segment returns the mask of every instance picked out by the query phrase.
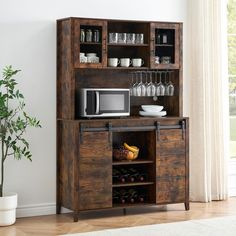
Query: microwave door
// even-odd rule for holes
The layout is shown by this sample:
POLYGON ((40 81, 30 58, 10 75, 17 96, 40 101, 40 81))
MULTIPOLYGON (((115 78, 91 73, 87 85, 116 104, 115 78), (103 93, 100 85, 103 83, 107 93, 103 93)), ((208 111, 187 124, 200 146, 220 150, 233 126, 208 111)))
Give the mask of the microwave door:
POLYGON ((97 91, 87 91, 86 102, 87 106, 86 104, 86 115, 91 116, 95 115, 99 115, 99 106, 100 108, 99 101, 99 92, 97 91))
POLYGON ((99 98, 99 92, 97 91, 95 92, 96 96, 96 106, 95 113, 96 115, 99 114, 99 107, 100 107, 99 103, 100 99, 99 98))
POLYGON ((127 96, 129 96, 129 93, 126 91, 103 91, 99 91, 99 102, 98 100, 99 108, 99 114, 120 114, 124 113, 129 112, 129 104, 125 101, 128 101, 127 96))

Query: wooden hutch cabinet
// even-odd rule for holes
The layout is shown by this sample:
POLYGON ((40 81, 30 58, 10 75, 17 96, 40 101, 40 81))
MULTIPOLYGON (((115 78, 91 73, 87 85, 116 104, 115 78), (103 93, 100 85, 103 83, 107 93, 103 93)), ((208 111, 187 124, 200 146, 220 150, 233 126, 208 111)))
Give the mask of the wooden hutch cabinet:
POLYGON ((59 214, 62 207, 70 209, 74 212, 74 221, 78 221, 78 212, 98 209, 121 208, 125 209, 129 207, 159 204, 185 203, 185 210, 189 210, 189 135, 188 118, 182 116, 183 93, 182 74, 182 23, 149 22, 137 21, 73 18, 57 20, 57 213, 59 214), (152 97, 130 96, 130 116, 122 118, 93 118, 89 119, 78 117, 78 100, 77 93, 80 88, 130 88, 132 81, 131 72, 142 71, 155 71, 164 71, 169 70, 173 71, 172 81, 175 87, 174 96, 160 96, 157 100, 152 97), (140 148, 139 158, 132 161, 118 161, 114 159, 113 148, 118 145, 122 145, 125 141, 140 148), (143 43, 114 43, 109 41, 109 36, 111 32, 143 34, 143 43), (137 170, 145 176, 143 181, 125 182, 114 182, 115 171, 122 169, 129 172, 132 168, 137 170), (140 105, 144 104, 163 105, 167 113, 167 117, 143 117, 139 116, 140 105), (140 67, 108 67, 108 58, 142 58, 144 64, 140 67), (142 195, 141 201, 129 202, 117 201, 116 194, 124 191, 136 191, 142 195), (99 59, 96 63, 81 62, 80 52, 85 53, 96 53, 99 59), (85 40, 83 38, 88 30, 97 31, 99 36, 95 41, 85 40), (168 63, 161 60, 157 62, 157 58, 163 59, 170 58, 168 63))

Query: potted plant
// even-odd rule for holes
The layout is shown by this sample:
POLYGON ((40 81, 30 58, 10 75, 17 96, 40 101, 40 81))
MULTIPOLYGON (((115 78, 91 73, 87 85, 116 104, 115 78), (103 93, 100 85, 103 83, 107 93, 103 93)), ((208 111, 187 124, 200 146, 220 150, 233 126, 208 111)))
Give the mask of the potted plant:
POLYGON ((22 158, 26 158, 31 161, 31 153, 29 149, 29 144, 24 137, 25 132, 27 127, 41 127, 39 122, 36 118, 30 117, 25 111, 24 95, 16 88, 17 82, 13 77, 21 70, 15 70, 10 66, 6 66, 3 71, 3 76, 0 82, 0 176, 0 226, 9 225, 14 224, 16 215, 17 199, 17 193, 5 193, 3 188, 4 186, 4 181, 5 163, 7 159, 13 157, 17 160, 19 160, 22 158))

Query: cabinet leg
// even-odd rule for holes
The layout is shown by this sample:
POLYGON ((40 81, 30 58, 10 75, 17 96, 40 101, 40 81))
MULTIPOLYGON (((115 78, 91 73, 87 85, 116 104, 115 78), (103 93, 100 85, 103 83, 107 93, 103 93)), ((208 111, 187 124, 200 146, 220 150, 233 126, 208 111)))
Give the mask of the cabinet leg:
POLYGON ((74 222, 78 222, 79 218, 79 212, 74 211, 73 216, 74 222))
POLYGON ((188 211, 190 209, 189 202, 185 202, 184 205, 185 203, 185 210, 188 211))
POLYGON ((58 203, 57 202, 56 209, 56 214, 61 214, 61 205, 58 203))
POLYGON ((126 215, 126 208, 123 208, 123 214, 126 215))

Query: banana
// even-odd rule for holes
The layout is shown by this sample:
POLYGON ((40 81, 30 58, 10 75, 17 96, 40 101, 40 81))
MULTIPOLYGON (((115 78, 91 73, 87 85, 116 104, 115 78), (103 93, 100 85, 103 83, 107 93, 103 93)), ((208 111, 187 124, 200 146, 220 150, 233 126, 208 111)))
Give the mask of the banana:
POLYGON ((130 151, 135 152, 139 151, 137 150, 139 149, 135 146, 130 146, 126 143, 124 143, 124 147, 130 151))

